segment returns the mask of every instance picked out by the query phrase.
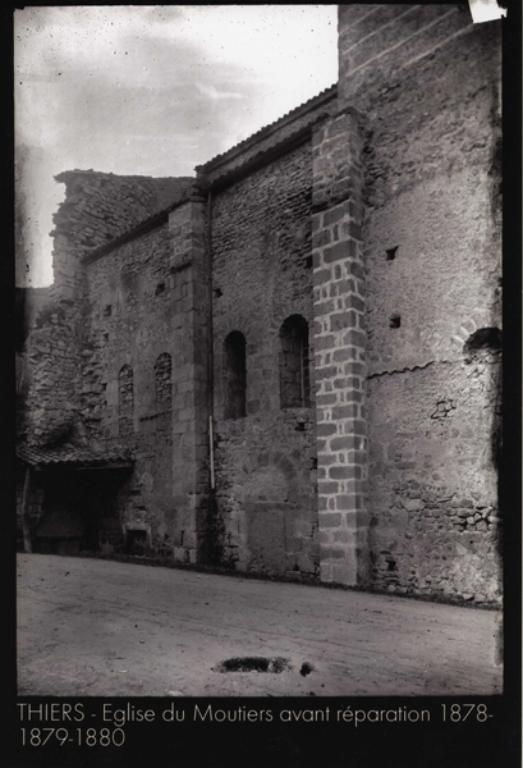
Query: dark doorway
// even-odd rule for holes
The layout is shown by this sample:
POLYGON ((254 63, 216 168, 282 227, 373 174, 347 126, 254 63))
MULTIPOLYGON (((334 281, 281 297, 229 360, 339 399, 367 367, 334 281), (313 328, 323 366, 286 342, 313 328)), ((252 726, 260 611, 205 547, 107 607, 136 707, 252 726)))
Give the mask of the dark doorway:
POLYGON ((111 470, 88 470, 57 468, 47 472, 45 478, 44 513, 35 533, 36 543, 36 551, 69 554, 80 552, 118 551, 123 549, 124 537, 117 510, 117 492, 122 480, 122 472, 111 470))

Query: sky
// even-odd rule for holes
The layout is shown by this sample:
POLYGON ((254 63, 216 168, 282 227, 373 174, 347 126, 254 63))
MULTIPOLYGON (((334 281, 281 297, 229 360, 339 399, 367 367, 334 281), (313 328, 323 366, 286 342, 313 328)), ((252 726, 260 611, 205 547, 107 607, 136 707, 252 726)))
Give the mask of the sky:
POLYGON ((24 222, 29 271, 17 268, 17 283, 38 286, 51 284, 52 215, 63 199, 64 187, 52 178, 67 169, 87 169, 124 174, 159 176, 193 175, 195 166, 222 152, 337 81, 336 5, 80 6, 28 6, 15 12, 15 126, 18 199, 24 198, 25 211, 24 222))

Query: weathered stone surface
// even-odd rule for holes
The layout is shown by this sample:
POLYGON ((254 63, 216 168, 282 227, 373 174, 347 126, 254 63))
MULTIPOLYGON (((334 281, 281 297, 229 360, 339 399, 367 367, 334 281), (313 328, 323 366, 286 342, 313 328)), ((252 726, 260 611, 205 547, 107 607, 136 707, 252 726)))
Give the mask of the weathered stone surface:
MULTIPOLYGON (((218 515, 218 541, 221 561, 239 569, 311 579, 317 577, 319 562, 315 478, 315 428, 311 407, 282 407, 280 388, 281 328, 287 318, 297 314, 312 326, 312 291, 310 199, 312 186, 311 147, 306 144, 220 192, 213 200, 212 217, 213 285, 215 289, 213 302, 215 415, 216 419, 216 492, 218 515), (231 331, 240 331, 246 339, 246 414, 243 419, 225 419, 224 341, 231 331)), ((312 377, 313 338, 309 330, 308 366, 312 377)), ((312 380, 309 385, 310 397, 314 396, 312 380)))
MULTIPOLYGON (((392 592, 488 602, 500 601, 500 520, 497 497, 500 396, 500 24, 472 25, 466 6, 346 5, 339 9, 340 84, 199 169, 197 188, 188 196, 189 180, 159 180, 74 171, 62 175, 67 197, 55 217, 54 287, 26 345, 24 371, 28 406, 21 433, 40 448, 69 441, 134 452, 134 468, 115 490, 113 515, 106 515, 103 546, 117 548, 132 540, 153 555, 188 562, 204 561, 258 573, 358 585, 392 592), (170 206, 170 215, 149 217, 170 206)), ((41 502, 46 490, 36 482, 33 497, 41 502)))

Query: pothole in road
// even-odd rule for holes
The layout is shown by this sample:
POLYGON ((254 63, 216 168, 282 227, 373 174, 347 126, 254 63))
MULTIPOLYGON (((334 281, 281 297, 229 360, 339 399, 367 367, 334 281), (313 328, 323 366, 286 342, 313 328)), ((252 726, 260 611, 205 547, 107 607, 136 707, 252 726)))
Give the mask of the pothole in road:
POLYGON ((274 658, 252 656, 254 657, 236 657, 224 660, 216 666, 216 670, 223 673, 228 672, 248 672, 252 671, 270 673, 279 673, 292 668, 288 659, 281 657, 272 657, 274 658))
POLYGON ((313 670, 314 672, 314 667, 311 663, 307 662, 304 662, 301 667, 300 670, 300 674, 305 677, 305 676, 309 675, 313 670))

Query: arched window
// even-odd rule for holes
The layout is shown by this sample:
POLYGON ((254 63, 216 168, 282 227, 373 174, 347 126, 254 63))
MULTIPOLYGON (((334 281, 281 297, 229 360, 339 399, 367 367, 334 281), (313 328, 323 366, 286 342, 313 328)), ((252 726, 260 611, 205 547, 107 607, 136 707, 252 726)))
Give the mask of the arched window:
POLYGON ((246 416, 246 345, 245 338, 240 331, 232 331, 226 338, 224 344, 225 374, 225 395, 224 418, 229 419, 236 419, 246 416))
POLYGON ((155 386, 155 398, 156 404, 167 410, 171 408, 172 398, 172 362, 170 354, 166 353, 161 353, 157 359, 154 366, 155 386))
POLYGON ((118 376, 118 403, 119 429, 120 435, 127 435, 133 432, 134 391, 133 370, 129 365, 124 365, 120 370, 118 376))
POLYGON ((292 315, 284 321, 280 329, 280 403, 282 408, 305 407, 310 405, 309 349, 308 323, 301 315, 292 315))

